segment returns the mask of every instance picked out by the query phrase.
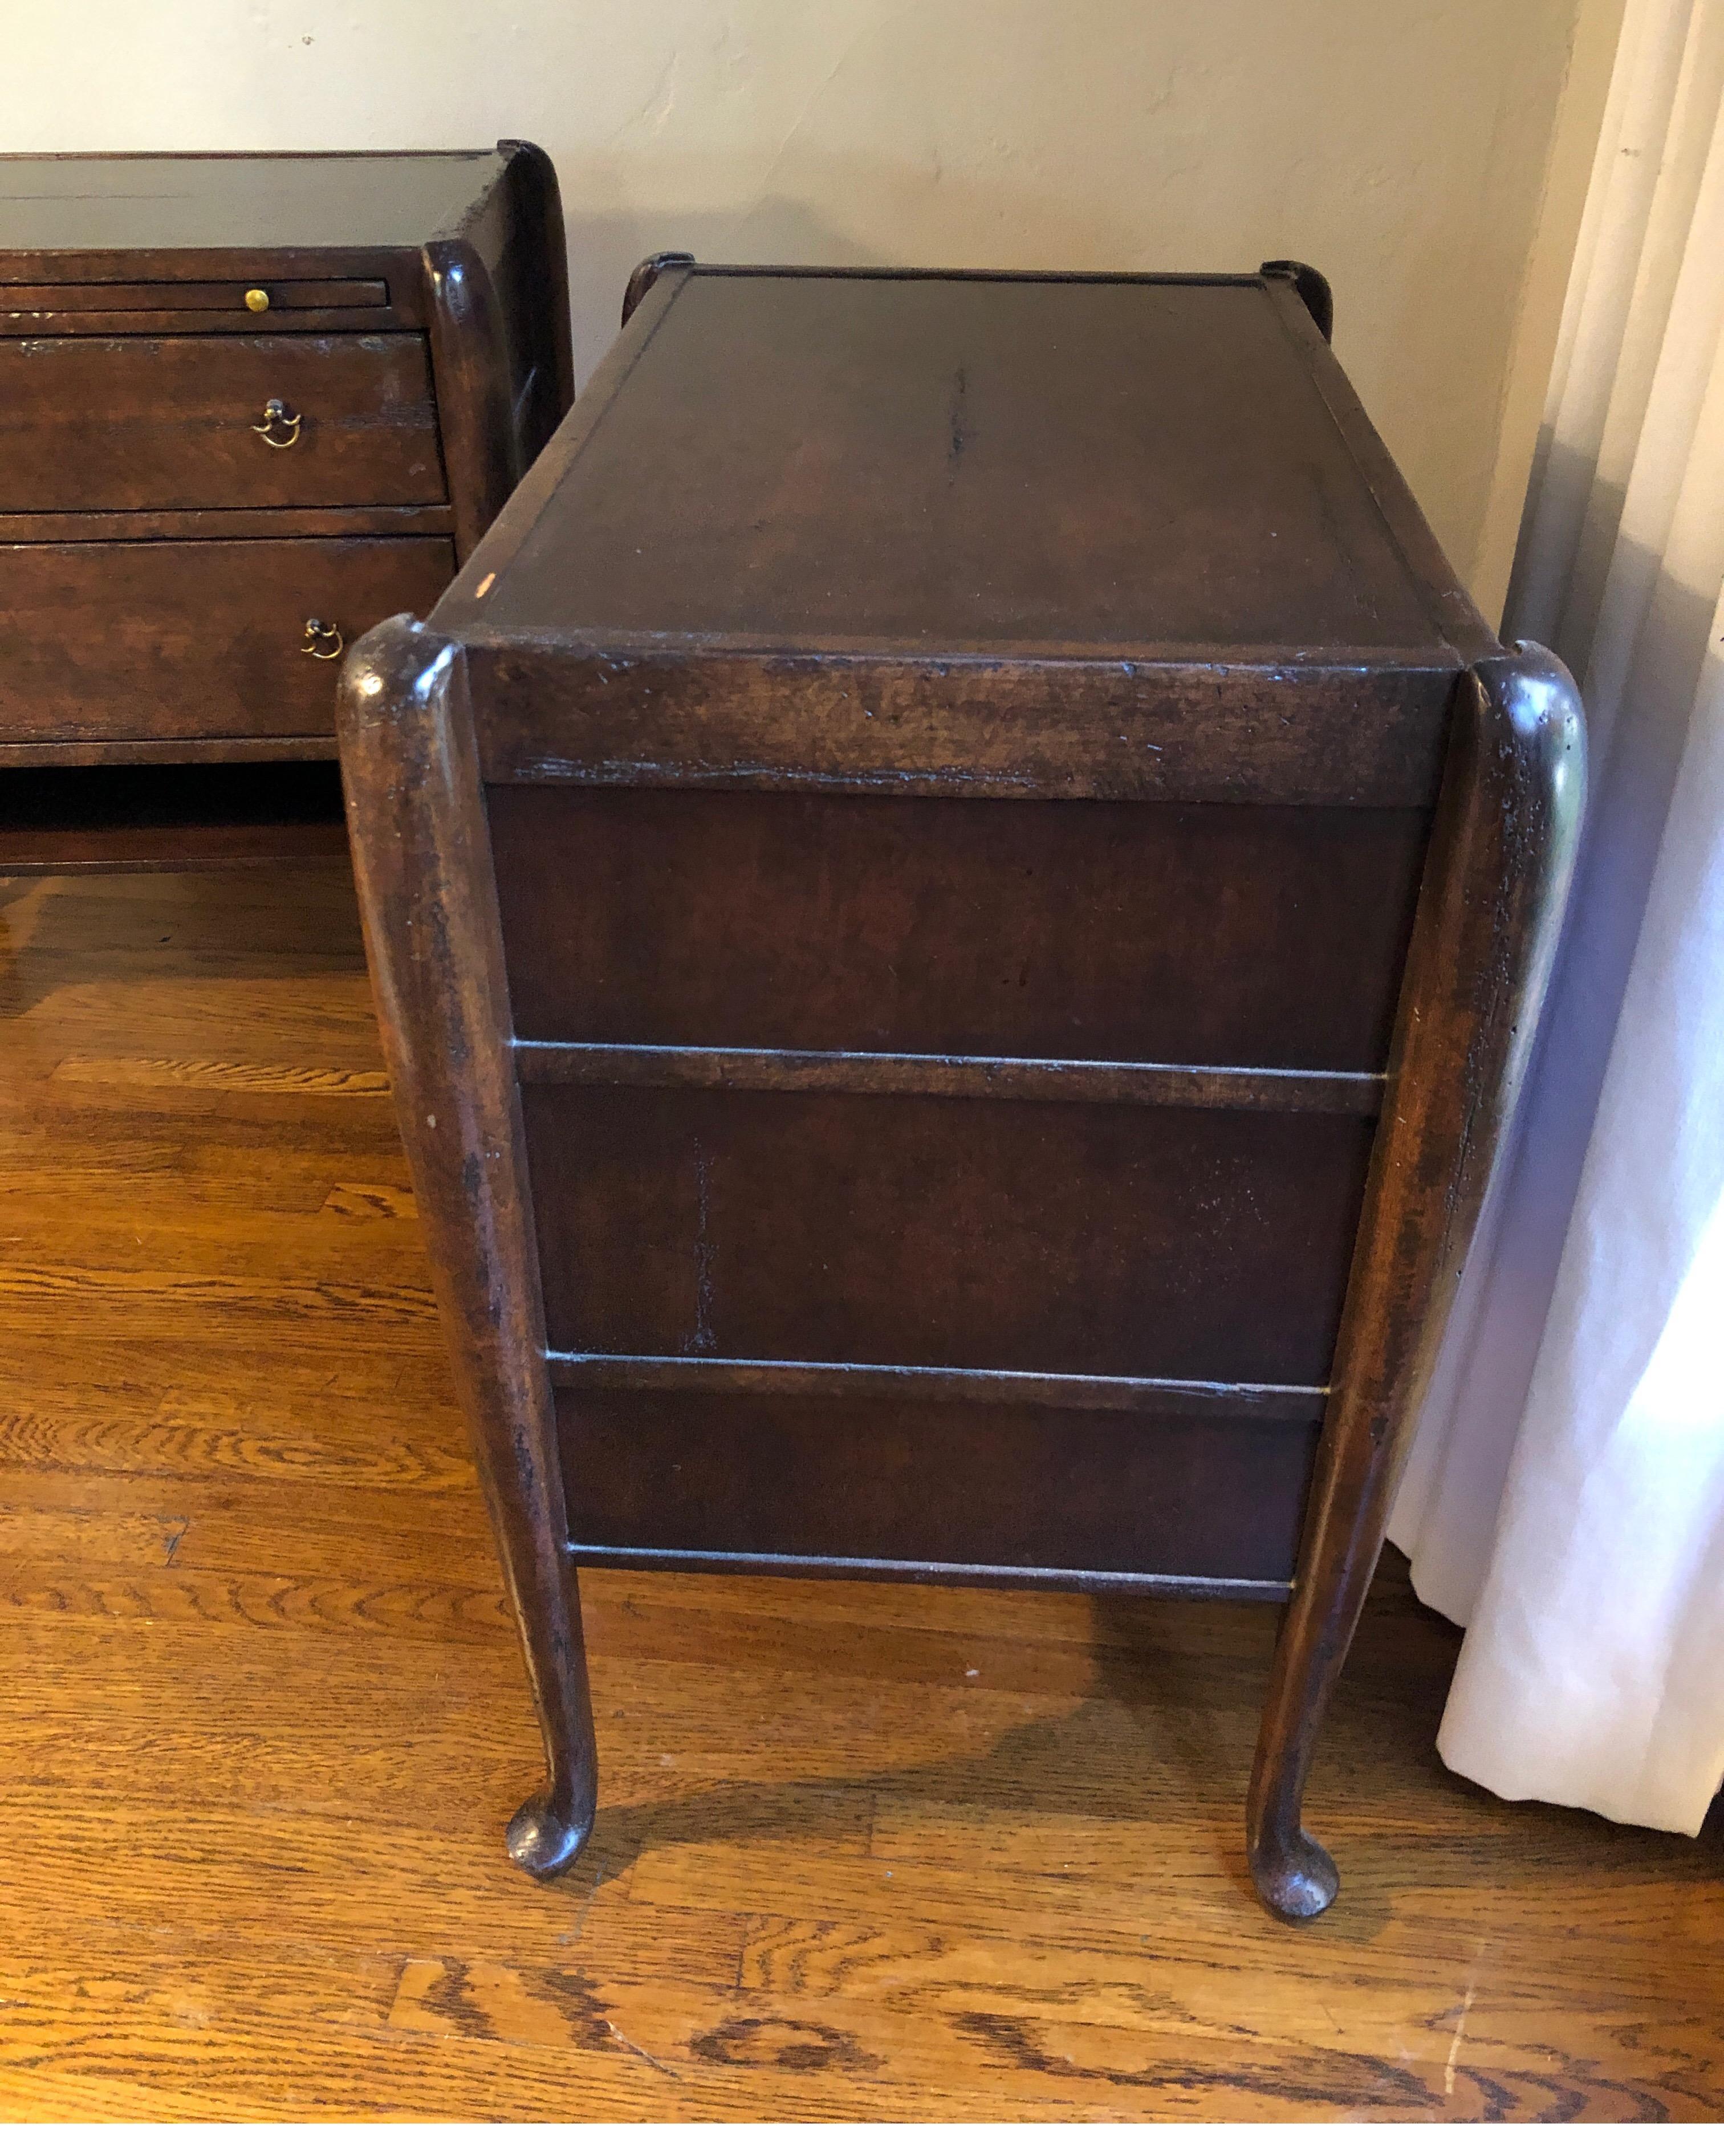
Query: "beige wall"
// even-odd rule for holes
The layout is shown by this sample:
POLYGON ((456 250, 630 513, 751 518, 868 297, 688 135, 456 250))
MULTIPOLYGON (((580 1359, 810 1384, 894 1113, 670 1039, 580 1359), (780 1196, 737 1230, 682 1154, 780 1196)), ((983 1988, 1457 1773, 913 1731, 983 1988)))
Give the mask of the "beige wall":
POLYGON ((13 150, 469 146, 515 134, 541 141, 556 158, 568 215, 579 369, 588 372, 610 336, 626 272, 646 252, 682 245, 706 258, 1090 268, 1238 269, 1289 254, 1316 262, 1336 286, 1338 351, 1458 566, 1494 604, 1516 481, 1493 481, 1517 334, 1526 373, 1528 270, 1578 9, 1596 0, 105 0, 28 9, 14 0, 0 48, 0 143, 13 150))

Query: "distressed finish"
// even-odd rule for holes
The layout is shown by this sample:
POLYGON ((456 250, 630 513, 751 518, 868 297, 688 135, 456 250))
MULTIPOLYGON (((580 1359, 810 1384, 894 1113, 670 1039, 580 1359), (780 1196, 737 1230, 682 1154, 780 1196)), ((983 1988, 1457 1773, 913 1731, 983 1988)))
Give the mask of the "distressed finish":
POLYGON ((591 1827, 596 1794, 596 1755, 548 1376, 542 1353, 544 1330, 491 865, 459 654, 392 624, 378 629, 346 678, 342 711, 342 767, 350 834, 379 1018, 405 1143, 418 1188, 460 1197, 432 1208, 426 1229, 460 1397, 471 1432, 545 1737, 550 1773, 547 1790, 523 1805, 509 1828, 510 1852, 526 1870, 551 1875, 572 1862, 591 1827))
MULTIPOLYGON (((1335 1885, 1298 1812, 1317 1726, 1376 1562, 1396 1464, 1530 1042, 1573 845, 1582 763, 1573 687, 1542 654, 1505 654, 1472 611, 1332 360, 1321 280, 1295 264, 1214 280, 709 270, 667 258, 643 267, 613 354, 430 620, 378 631, 350 662, 341 723, 371 949, 398 983, 384 1029, 421 1199, 444 1271, 494 1249, 494 1219, 536 1217, 499 1301, 449 1290, 482 1458, 518 1462, 493 1481, 504 1539, 557 1532, 580 1563, 1289 1601, 1249 1805, 1252 1876, 1277 1914, 1315 1915, 1335 1885), (434 1071, 449 1115, 507 1096, 507 1136, 427 1152, 417 1101, 434 1071), (440 939, 420 910, 462 895, 440 939)), ((562 1626, 571 1586, 541 1556, 521 1581, 523 1625, 562 1626)), ((590 1794, 583 1734, 541 1703, 555 1778, 590 1794)))
MULTIPOLYGON (((334 757, 334 657, 379 619, 428 610, 557 425, 572 396, 564 243, 555 174, 541 151, 507 141, 491 151, 363 155, 0 157, 0 570, 10 602, 0 636, 0 764, 16 770, 171 758, 185 769, 186 808, 178 827, 140 826, 136 863, 195 858, 199 829, 224 853, 235 786, 206 784, 197 766, 334 757)), ((41 829, 34 799, 67 796, 22 776, 9 782, 0 826, 41 829)), ((250 820, 285 833, 262 772, 250 778, 250 820)), ((63 828, 61 853, 74 860, 102 810, 94 795, 90 815, 63 828)))
POLYGON ((0 512, 15 514, 433 505, 447 500, 426 342, 420 336, 399 332, 385 336, 63 336, 0 339, 0 512), (266 416, 272 403, 287 414, 270 431, 266 416))
MULTIPOLYGON (((434 605, 451 565, 447 539, 416 536, 40 544, 0 550, 7 592, 7 622, 0 671, 0 724, 13 752, 55 764, 85 742, 112 752, 117 714, 131 739, 173 747, 177 761, 195 762, 213 737, 264 744, 277 736, 296 745, 319 741, 330 713, 336 667, 310 659, 305 649, 308 617, 338 624, 434 605)), ((8 785, 28 783, 15 769, 8 785)))
POLYGON ((1369 1587, 1400 1471, 1485 1194, 1486 1182, 1526 1067, 1560 927, 1585 794, 1582 716, 1572 680, 1552 655, 1524 645, 1513 655, 1478 662, 1457 699, 1448 767, 1407 970, 1391 1078, 1358 1240, 1293 1598, 1280 1636, 1249 1802, 1250 1860, 1260 1892, 1284 1915, 1307 1917, 1328 1907, 1339 1883, 1332 1860, 1302 1830, 1300 1809, 1316 1732, 1369 1587))

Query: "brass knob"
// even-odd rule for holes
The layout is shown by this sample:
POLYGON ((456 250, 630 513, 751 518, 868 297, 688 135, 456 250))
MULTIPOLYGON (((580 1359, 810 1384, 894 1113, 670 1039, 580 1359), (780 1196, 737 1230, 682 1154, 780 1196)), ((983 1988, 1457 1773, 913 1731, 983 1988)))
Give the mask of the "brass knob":
POLYGON ((270 305, 269 295, 264 289, 254 287, 247 290, 244 294, 244 303, 248 310, 254 313, 261 313, 268 311, 270 305))
POLYGON ((345 648, 342 634, 336 624, 313 618, 306 619, 302 653, 316 660, 332 661, 340 658, 345 648))
POLYGON ((301 416, 287 406, 282 399, 272 397, 265 404, 261 424, 254 424, 252 429, 272 449, 283 449, 290 448, 298 440, 302 421, 301 416))

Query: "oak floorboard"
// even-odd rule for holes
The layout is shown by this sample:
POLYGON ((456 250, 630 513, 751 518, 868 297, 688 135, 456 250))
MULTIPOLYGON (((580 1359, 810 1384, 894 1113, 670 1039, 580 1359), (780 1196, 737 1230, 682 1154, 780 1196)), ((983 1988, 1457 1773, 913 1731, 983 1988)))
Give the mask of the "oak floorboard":
POLYGON ((1719 2120, 1724 2108, 1724 1818, 1692 1842, 1491 1798, 1445 1773, 1433 1747, 1458 1635, 1414 1603, 1400 1560, 1387 1558, 1318 1759, 1310 1815, 1342 1862, 1341 1899, 1308 1931, 1275 1924, 1251 1899, 1241 1851, 1243 1796, 1275 1617, 1270 1609, 590 1570, 582 1580, 603 1766, 599 1825, 568 1877, 535 1887, 506 1862, 500 1829, 540 1770, 524 1677, 444 1357, 420 1231, 392 1121, 345 865, 0 884, 0 2119, 1719 2120))
POLYGON ((63 1476, 103 1473, 142 1481, 156 1477, 290 1481, 349 1488, 413 1489, 428 1496, 473 1486, 471 1462, 455 1447, 454 1427, 378 1430, 375 1413, 357 1414, 326 1394, 315 1409, 274 1409, 265 1419, 237 1404, 163 1397, 152 1413, 108 1410, 91 1401, 0 1415, 0 1474, 16 1468, 50 1471, 63 1476))
POLYGON ((161 2124, 228 2123, 235 2117, 232 2104, 200 2098, 182 2087, 159 2086, 105 2073, 87 2076, 64 2073, 35 2056, 20 2068, 0 2064, 0 2118, 16 2123, 131 2124, 141 2120, 161 2124))

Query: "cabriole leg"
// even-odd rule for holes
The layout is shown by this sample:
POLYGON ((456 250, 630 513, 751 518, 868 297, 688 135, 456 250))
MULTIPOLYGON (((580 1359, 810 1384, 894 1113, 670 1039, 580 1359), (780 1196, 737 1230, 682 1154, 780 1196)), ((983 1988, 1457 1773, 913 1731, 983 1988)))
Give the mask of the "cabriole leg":
POLYGON ((533 1876, 551 1877, 573 1862, 591 1828, 596 1798, 595 1749, 575 1576, 568 1558, 565 1499, 544 1351, 545 1335, 495 880, 462 656, 403 616, 362 637, 349 656, 342 681, 338 726, 348 820, 368 959, 395 1102, 426 1235, 454 1370, 520 1632, 548 1760, 549 1787, 520 1809, 507 1832, 511 1856, 533 1876))
POLYGON ((1278 1640, 1248 1804, 1248 1847, 1256 1889, 1270 1910, 1295 1921, 1321 1914, 1338 1889, 1336 1865, 1301 1827, 1301 1804, 1316 1735, 1370 1585, 1400 1470, 1497 1152, 1524 1072, 1554 953, 1575 850, 1585 786, 1581 708, 1572 680, 1552 654, 1527 644, 1511 655, 1480 663, 1461 681, 1398 1014, 1391 1069, 1356 1250, 1292 1599, 1278 1640))

